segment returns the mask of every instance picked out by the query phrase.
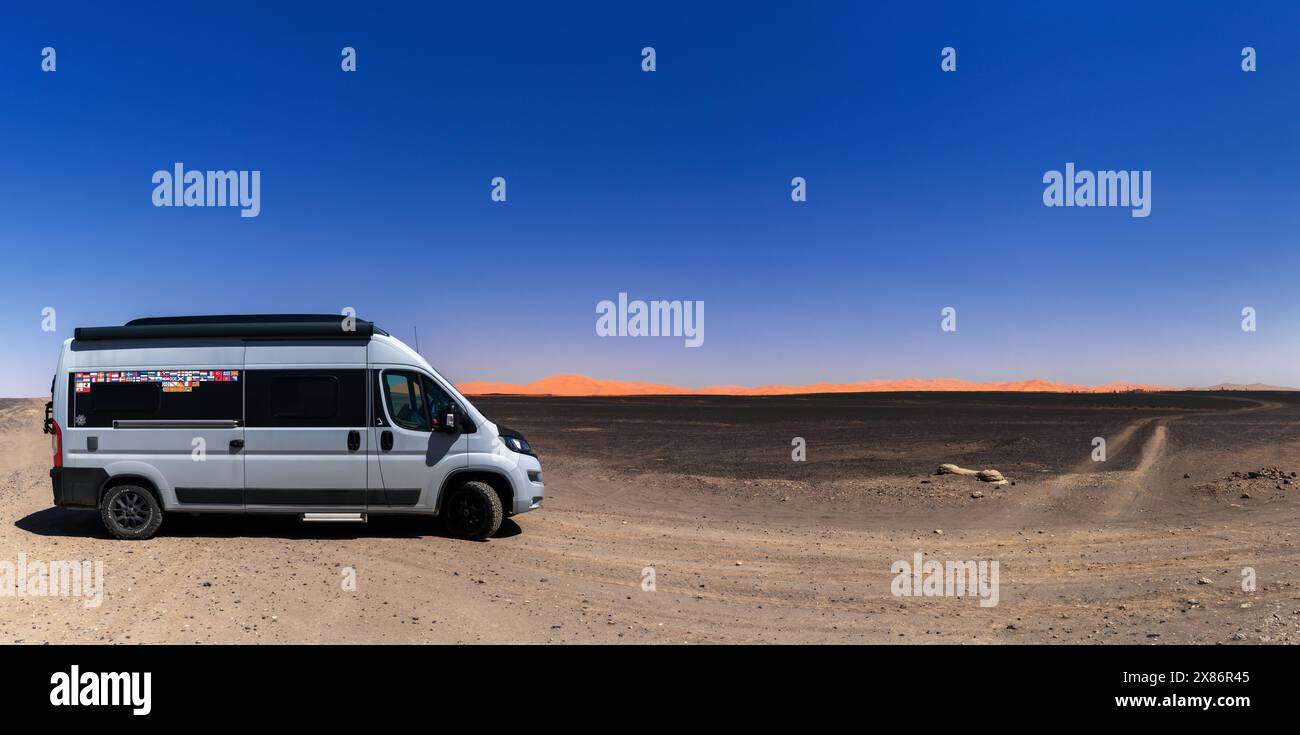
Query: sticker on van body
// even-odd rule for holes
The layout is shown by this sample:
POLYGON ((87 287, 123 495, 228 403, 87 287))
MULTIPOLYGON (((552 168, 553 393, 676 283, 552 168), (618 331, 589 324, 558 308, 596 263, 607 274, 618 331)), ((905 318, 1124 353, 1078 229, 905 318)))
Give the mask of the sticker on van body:
POLYGON ((191 392, 194 387, 204 382, 238 382, 240 370, 144 370, 140 371, 100 371, 74 374, 75 393, 89 393, 94 383, 160 383, 163 392, 191 392))

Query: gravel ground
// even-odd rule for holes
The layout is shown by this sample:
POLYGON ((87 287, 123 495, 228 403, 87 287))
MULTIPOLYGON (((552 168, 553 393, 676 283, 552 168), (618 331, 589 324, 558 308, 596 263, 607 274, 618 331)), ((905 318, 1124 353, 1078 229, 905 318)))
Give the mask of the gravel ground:
POLYGON ((0 596, 0 643, 514 642, 1285 643, 1300 641, 1300 505, 1289 472, 1300 469, 1300 396, 1240 393, 1103 396, 991 394, 609 399, 483 398, 475 401, 488 415, 525 433, 540 450, 549 490, 545 509, 507 520, 499 536, 483 544, 447 538, 433 520, 375 518, 367 525, 302 525, 292 518, 168 516, 157 538, 144 542, 112 541, 93 512, 51 508, 49 441, 39 430, 42 400, 0 399, 0 562, 82 560, 103 563, 103 603, 65 597, 0 596), (985 607, 974 597, 894 596, 892 566, 919 553, 928 560, 999 562, 998 605, 985 607), (940 462, 1000 470, 1016 483, 994 487, 968 477, 930 474, 940 462), (807 439, 807 462, 791 462, 791 438, 807 439), (1093 436, 1107 437, 1107 462, 1091 460, 1093 436), (1241 588, 1245 568, 1254 569, 1255 590, 1241 588))

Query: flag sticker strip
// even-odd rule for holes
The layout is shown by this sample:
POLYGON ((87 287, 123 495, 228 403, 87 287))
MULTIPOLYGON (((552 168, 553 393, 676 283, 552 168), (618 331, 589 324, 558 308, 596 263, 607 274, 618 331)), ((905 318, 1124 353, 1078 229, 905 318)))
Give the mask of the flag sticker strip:
POLYGON ((93 385, 97 383, 145 382, 152 383, 160 383, 164 392, 191 392, 194 387, 204 382, 238 382, 240 370, 143 370, 141 371, 102 371, 82 373, 74 373, 73 379, 76 393, 90 393, 93 385))

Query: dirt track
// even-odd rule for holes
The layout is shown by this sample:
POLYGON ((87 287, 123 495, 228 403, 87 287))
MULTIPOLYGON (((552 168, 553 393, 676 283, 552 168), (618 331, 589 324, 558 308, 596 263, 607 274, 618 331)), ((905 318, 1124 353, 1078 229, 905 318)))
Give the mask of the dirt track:
POLYGON ((1284 394, 1151 397, 971 395, 854 396, 769 399, 477 399, 488 415, 527 434, 541 452, 549 493, 545 509, 507 521, 501 536, 483 544, 438 536, 433 521, 374 519, 368 526, 303 526, 289 519, 169 516, 158 538, 136 543, 109 540, 95 514, 50 508, 48 439, 39 432, 40 401, 0 401, 0 560, 102 560, 106 577, 105 602, 96 609, 66 598, 0 597, 0 643, 87 642, 1046 642, 1300 642, 1300 563, 1298 486, 1268 479, 1227 479, 1230 473, 1270 466, 1300 470, 1300 398, 1284 394), (986 609, 971 598, 892 596, 890 565, 919 551, 934 559, 999 561, 1000 604, 986 609), (994 489, 970 478, 928 474, 940 462, 999 468, 1017 483, 994 489), (790 462, 790 438, 808 441, 808 462, 790 462), (1090 440, 1107 437, 1108 462, 1092 462, 1090 440), (1242 568, 1256 570, 1257 591, 1241 590, 1242 568), (357 590, 342 589, 344 567, 356 569, 357 590), (654 567, 656 591, 642 590, 644 568, 654 567))

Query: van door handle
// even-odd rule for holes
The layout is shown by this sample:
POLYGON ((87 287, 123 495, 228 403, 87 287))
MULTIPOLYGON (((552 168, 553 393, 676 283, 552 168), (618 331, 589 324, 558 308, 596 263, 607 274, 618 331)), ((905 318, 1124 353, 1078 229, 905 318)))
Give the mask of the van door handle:
POLYGON ((229 446, 232 451, 238 450, 244 448, 246 442, 242 439, 234 439, 229 442, 229 446))
POLYGON ((351 451, 355 451, 359 449, 360 445, 360 432, 356 430, 353 430, 348 432, 347 443, 348 449, 351 451))
POLYGON ((392 449, 393 445, 393 436, 391 431, 386 430, 381 433, 380 442, 382 451, 388 451, 392 449))

